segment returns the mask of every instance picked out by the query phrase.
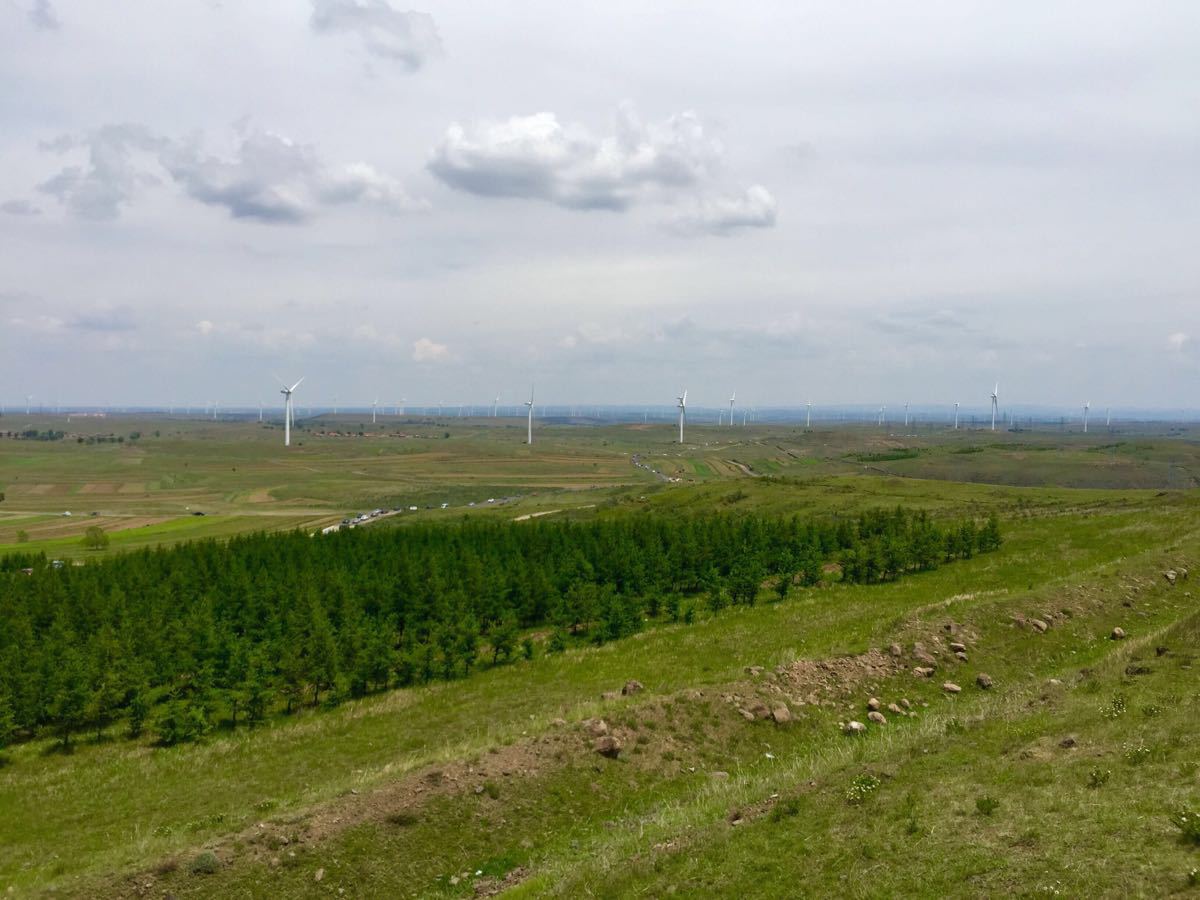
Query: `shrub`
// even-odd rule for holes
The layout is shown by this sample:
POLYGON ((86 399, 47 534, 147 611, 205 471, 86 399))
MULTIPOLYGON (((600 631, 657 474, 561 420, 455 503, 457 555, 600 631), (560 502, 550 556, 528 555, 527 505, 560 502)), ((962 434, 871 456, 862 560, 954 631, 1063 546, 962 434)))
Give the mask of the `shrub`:
POLYGON ((1170 817, 1170 822, 1179 829, 1183 840, 1188 843, 1200 846, 1200 809, 1184 809, 1173 813, 1170 817))
POLYGON ((1108 782, 1111 776, 1111 770, 1102 770, 1098 768, 1094 768, 1089 772, 1088 781, 1088 788, 1098 789, 1108 782))
POLYGON ((847 802, 853 804, 859 804, 863 802, 877 790, 881 783, 877 777, 865 773, 857 776, 853 779, 846 793, 847 802))
POLYGON ((787 818, 797 816, 800 811, 800 801, 796 798, 787 798, 789 799, 779 801, 772 809, 768 819, 772 822, 777 822, 787 818))
POLYGON ((1139 765, 1150 759, 1152 752, 1149 748, 1140 743, 1135 746, 1127 746, 1124 752, 1124 756, 1127 762, 1131 765, 1139 765))
POLYGON ((29 533, 23 529, 19 529, 16 533, 16 539, 17 543, 27 543, 30 539, 29 533))
POLYGON ((494 800, 498 799, 500 795, 500 791, 498 785, 492 781, 486 781, 483 785, 484 793, 486 793, 488 797, 494 800))
POLYGON ((210 875, 216 873, 220 867, 220 863, 217 857, 211 852, 203 852, 193 859, 189 866, 189 872, 193 875, 210 875))
POLYGON ((99 525, 92 525, 87 528, 81 540, 81 544, 85 549, 92 550, 103 550, 107 548, 109 544, 109 537, 99 525))
POLYGON ((1126 711, 1126 702, 1123 695, 1116 695, 1107 706, 1101 708, 1101 713, 1105 718, 1112 719, 1120 718, 1126 711))
POLYGON ((1000 807, 1000 802, 994 798, 986 795, 976 799, 975 804, 977 812, 981 815, 986 816, 991 816, 1000 807))

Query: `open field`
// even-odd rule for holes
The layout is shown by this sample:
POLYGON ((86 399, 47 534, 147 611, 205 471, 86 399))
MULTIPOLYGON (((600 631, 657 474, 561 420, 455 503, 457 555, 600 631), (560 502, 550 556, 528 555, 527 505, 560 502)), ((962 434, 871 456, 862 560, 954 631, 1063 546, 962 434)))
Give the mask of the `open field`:
POLYGON ((1200 491, 1166 489, 1194 484, 1199 452, 1190 439, 1057 436, 955 434, 902 439, 858 430, 766 432, 680 448, 641 428, 551 429, 530 453, 512 427, 458 422, 415 437, 304 437, 288 455, 258 426, 187 423, 135 447, 0 441, 6 483, 0 541, 23 528, 31 541, 4 546, 83 556, 76 537, 87 524, 102 523, 119 549, 264 528, 311 528, 363 507, 418 504, 422 510, 375 527, 472 515, 530 521, 722 512, 823 517, 897 505, 943 517, 1000 515, 1002 549, 886 584, 799 588, 777 603, 765 584, 756 606, 699 611, 693 624, 652 622, 639 634, 599 646, 547 653, 547 632, 531 633, 532 656, 457 680, 395 690, 166 748, 123 737, 121 722, 63 755, 49 735, 9 747, 0 770, 0 887, 18 896, 470 896, 504 890, 515 896, 1151 896, 1194 891, 1200 848, 1182 839, 1170 816, 1200 806, 1200 581, 1200 491), (869 697, 881 699, 886 722, 849 737, 840 723, 867 719, 869 697), (596 718, 623 745, 614 759, 595 752, 596 718), (634 453, 654 469, 685 480, 669 483, 630 462, 634 453), (602 698, 634 679, 644 690, 602 698), (913 674, 930 653, 932 677, 913 674), (195 518, 179 507, 200 505, 209 515, 195 518))

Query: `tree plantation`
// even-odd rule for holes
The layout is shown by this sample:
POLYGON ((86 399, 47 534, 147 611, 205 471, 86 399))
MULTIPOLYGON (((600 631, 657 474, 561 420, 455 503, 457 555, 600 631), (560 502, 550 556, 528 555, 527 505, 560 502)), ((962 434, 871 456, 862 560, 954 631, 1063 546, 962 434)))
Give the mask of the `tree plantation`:
POLYGON ((831 520, 772 519, 714 514, 691 518, 646 516, 559 523, 483 523, 346 530, 325 536, 261 534, 130 553, 81 566, 57 566, 41 556, 10 556, 0 564, 0 742, 53 731, 65 747, 80 733, 120 729, 135 737, 147 731, 163 744, 196 739, 215 727, 240 727, 279 713, 395 687, 465 676, 479 666, 503 665, 521 654, 561 651, 574 642, 614 640, 637 630, 648 620, 690 621, 699 609, 716 612, 728 604, 754 604, 763 590, 782 600, 794 589, 835 581, 881 582, 999 547, 998 523, 936 522, 923 514, 896 509, 831 520), (544 644, 522 635, 536 628, 550 633, 544 644))

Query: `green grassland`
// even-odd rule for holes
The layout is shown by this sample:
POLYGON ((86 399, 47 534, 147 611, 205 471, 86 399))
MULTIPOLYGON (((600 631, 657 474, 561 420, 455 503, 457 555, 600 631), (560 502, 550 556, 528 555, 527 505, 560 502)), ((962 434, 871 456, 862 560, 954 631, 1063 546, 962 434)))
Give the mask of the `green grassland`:
POLYGON ((1001 550, 883 585, 824 585, 773 603, 766 584, 757 605, 699 614, 693 624, 658 625, 605 646, 546 654, 544 634, 534 634, 534 657, 452 682, 394 691, 172 748, 102 736, 59 754, 50 738, 9 747, 0 766, 0 888, 18 896, 470 896, 500 890, 516 896, 1125 896, 1200 895, 1200 846, 1185 841, 1170 816, 1200 806, 1200 498, 1200 450, 1188 434, 1130 436, 926 431, 901 437, 872 429, 691 429, 688 447, 676 447, 670 427, 545 427, 529 449, 516 422, 391 423, 374 436, 302 434, 286 453, 278 431, 251 424, 139 421, 136 445, 0 441, 0 546, 82 556, 76 538, 89 521, 153 520, 112 534, 110 550, 260 528, 311 528, 361 508, 414 504, 423 508, 374 527, 461 517, 685 515, 703 512, 826 515, 895 504, 948 516, 999 514, 1005 537, 1001 550), (844 734, 840 722, 866 719, 869 697, 911 706, 857 737, 844 734), (624 745, 616 759, 595 753, 587 723, 600 716, 624 745), (913 675, 915 642, 940 651, 932 678, 913 675), (786 723, 743 717, 754 700, 790 709, 786 723), (668 483, 630 462, 633 455, 679 482, 668 483), (954 639, 967 644, 965 663, 944 649, 954 639), (603 699, 633 678, 646 689, 603 699))

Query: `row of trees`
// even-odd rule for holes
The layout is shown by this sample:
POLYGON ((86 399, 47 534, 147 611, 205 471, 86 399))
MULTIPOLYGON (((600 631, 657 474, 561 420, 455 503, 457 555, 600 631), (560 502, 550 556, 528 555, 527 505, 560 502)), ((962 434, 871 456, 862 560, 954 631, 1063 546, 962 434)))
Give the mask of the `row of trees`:
POLYGON ((454 678, 536 652, 527 630, 549 627, 546 651, 562 650, 574 642, 614 640, 639 629, 647 619, 691 620, 698 608, 755 603, 763 590, 784 599, 792 589, 829 580, 876 583, 994 548, 1001 542, 997 522, 939 524, 924 514, 899 509, 870 511, 850 520, 816 521, 711 515, 696 518, 628 517, 577 523, 485 523, 346 530, 324 536, 259 534, 125 554, 81 566, 55 566, 39 555, 9 556, 0 565, 0 739, 54 731, 65 746, 81 731, 104 732, 120 718, 134 737, 148 727, 163 744, 193 739, 219 724, 235 727, 308 704, 320 705, 397 686, 454 678))

